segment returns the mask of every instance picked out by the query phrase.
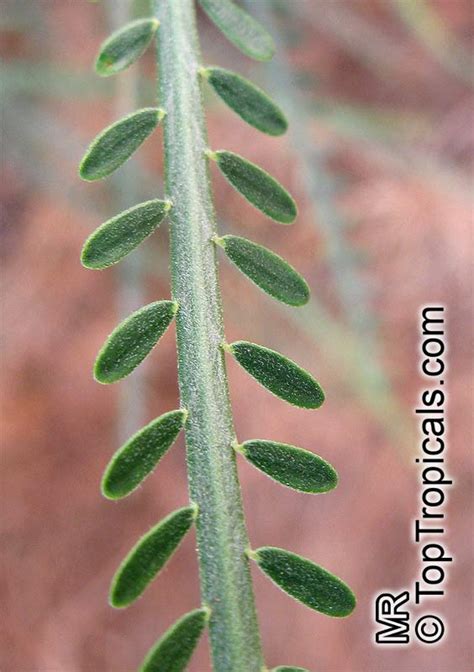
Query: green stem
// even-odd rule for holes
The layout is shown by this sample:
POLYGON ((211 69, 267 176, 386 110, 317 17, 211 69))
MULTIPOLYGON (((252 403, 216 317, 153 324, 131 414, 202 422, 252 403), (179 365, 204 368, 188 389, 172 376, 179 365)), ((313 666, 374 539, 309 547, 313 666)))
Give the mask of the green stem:
POLYGON ((222 344, 224 340, 221 304, 213 237, 216 233, 215 217, 208 172, 207 138, 199 79, 200 59, 194 0, 156 0, 156 16, 161 24, 157 35, 160 104, 166 111, 164 126, 166 196, 174 203, 170 220, 172 293, 180 308, 176 319, 181 403, 189 412, 186 433, 188 474, 191 500, 198 505, 197 536, 203 603, 211 608, 210 637, 215 672, 261 672, 263 661, 248 562, 245 552, 249 544, 244 519, 233 445, 235 439, 222 344))

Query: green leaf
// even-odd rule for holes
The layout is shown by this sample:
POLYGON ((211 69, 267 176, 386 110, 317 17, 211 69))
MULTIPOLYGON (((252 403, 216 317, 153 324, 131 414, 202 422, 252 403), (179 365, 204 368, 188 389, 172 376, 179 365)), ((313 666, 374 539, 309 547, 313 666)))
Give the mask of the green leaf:
POLYGON ((337 473, 331 465, 320 457, 309 451, 287 444, 264 440, 250 440, 235 448, 240 452, 255 466, 273 479, 293 489, 308 493, 324 493, 336 487, 338 480, 337 473))
POLYGON ((87 239, 82 250, 81 261, 84 266, 91 269, 103 269, 116 263, 132 251, 155 230, 171 208, 171 202, 155 199, 137 205, 121 213, 98 227, 87 239))
POLYGON ((206 608, 201 608, 188 613, 175 622, 165 633, 147 655, 141 667, 139 672, 181 672, 185 670, 209 618, 210 610, 206 608))
POLYGON ((246 12, 229 0, 199 0, 201 6, 208 16, 232 43, 246 55, 256 60, 264 61, 272 59, 275 49, 273 39, 265 29, 246 12))
POLYGON ((151 41, 160 23, 155 19, 140 19, 129 23, 122 28, 116 31, 102 44, 96 60, 95 67, 97 74, 105 77, 115 74, 124 70, 140 58, 147 48, 151 41))
POLYGON ((259 287, 271 296, 289 305, 298 306, 306 304, 309 299, 309 288, 303 277, 281 257, 264 247, 241 237, 230 235, 226 235, 221 238, 215 237, 215 242, 222 246, 230 260, 259 287))
POLYGON ((156 108, 144 108, 125 117, 108 127, 97 136, 89 147, 81 162, 79 170, 80 177, 87 181, 93 181, 101 179, 112 173, 126 161, 154 130, 164 116, 163 110, 156 108))
POLYGON ((337 577, 311 561, 288 551, 273 547, 263 547, 255 551, 248 552, 249 556, 256 561, 260 569, 279 587, 285 592, 310 608, 333 617, 344 617, 349 615, 355 607, 356 603, 355 596, 347 585, 337 577))
POLYGON ((252 204, 269 217, 283 224, 290 224, 296 218, 297 212, 296 204, 288 192, 272 177, 261 168, 232 152, 222 150, 215 152, 208 152, 209 157, 217 162, 218 167, 229 182, 238 191, 252 204))
POLYGON ((309 373, 281 354, 272 350, 256 344, 244 341, 238 341, 223 347, 232 353, 242 367, 261 384, 275 395, 297 406, 305 408, 319 408, 324 401, 324 393, 320 386, 309 373))
POLYGON ((104 474, 102 482, 102 492, 108 499, 119 499, 129 494, 138 487, 143 480, 150 474, 174 442, 185 423, 188 414, 186 410, 176 410, 164 414, 154 420, 135 434, 119 449, 110 462, 104 474))
POLYGON ((273 669, 269 672, 310 672, 305 668, 291 666, 279 666, 273 669))
POLYGON ((140 596, 169 559, 193 523, 197 514, 196 507, 186 507, 177 510, 170 514, 143 536, 132 549, 120 566, 113 579, 110 594, 110 602, 113 607, 119 608, 126 607, 140 596))
POLYGON ((116 382, 131 373, 143 360, 157 343, 172 321, 178 309, 178 303, 171 301, 157 301, 138 310, 125 319, 109 336, 97 357, 94 368, 94 377, 98 382, 106 384, 116 382))
POLYGON ((218 67, 208 67, 200 71, 207 79, 221 99, 245 121, 259 130, 273 136, 278 136, 286 132, 288 123, 282 111, 262 90, 246 79, 234 72, 218 67))

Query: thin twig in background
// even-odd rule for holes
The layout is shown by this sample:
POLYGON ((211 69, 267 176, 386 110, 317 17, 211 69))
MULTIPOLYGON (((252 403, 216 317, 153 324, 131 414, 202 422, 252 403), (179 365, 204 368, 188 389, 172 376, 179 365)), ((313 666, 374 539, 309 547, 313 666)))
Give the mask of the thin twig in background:
MULTIPOLYGON (((119 389, 119 401, 117 422, 118 443, 123 442, 145 423, 146 415, 146 386, 147 366, 146 361, 143 366, 136 369, 119 389)), ((143 249, 138 249, 117 268, 117 309, 119 320, 123 319, 145 303, 145 292, 143 278, 143 249)), ((113 179, 112 188, 112 199, 113 207, 118 213, 132 206, 137 202, 138 182, 138 173, 136 169, 136 161, 132 158, 113 179)), ((133 111, 137 107, 138 89, 137 70, 133 68, 121 77, 115 79, 114 119, 119 119, 133 111)), ((107 12, 109 19, 109 28, 112 32, 122 27, 131 19, 133 0, 107 0, 107 12)))

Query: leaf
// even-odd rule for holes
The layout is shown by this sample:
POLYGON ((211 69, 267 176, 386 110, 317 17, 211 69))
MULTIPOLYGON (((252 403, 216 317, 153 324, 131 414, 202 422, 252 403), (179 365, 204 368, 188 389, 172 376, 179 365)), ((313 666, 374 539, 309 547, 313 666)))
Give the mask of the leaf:
POLYGON ((147 655, 141 667, 139 672, 181 672, 185 670, 203 631, 207 624, 210 612, 209 608, 202 608, 190 612, 183 616, 170 627, 147 655))
POLYGON ((79 170, 80 177, 87 181, 94 181, 104 178, 112 173, 126 161, 154 130, 164 116, 163 110, 156 108, 144 108, 125 117, 108 127, 97 136, 87 150, 81 162, 79 170))
POLYGON ((229 0, 199 0, 201 6, 208 16, 213 22, 235 46, 248 56, 256 60, 264 61, 272 59, 275 49, 273 39, 265 29, 246 12, 229 0))
POLYGON ((115 74, 124 70, 140 58, 147 48, 151 41, 160 23, 155 19, 139 19, 129 23, 122 28, 116 31, 102 44, 94 66, 98 75, 106 77, 115 74))
POLYGON ((273 547, 263 547, 254 551, 249 551, 249 556, 256 561, 260 569, 279 587, 288 594, 312 609, 333 617, 344 617, 349 615, 355 607, 356 601, 354 595, 348 586, 338 578, 313 562, 300 556, 285 550, 273 547))
POLYGON ((337 474, 333 467, 320 457, 309 451, 287 444, 263 440, 250 440, 235 448, 240 452, 255 466, 273 479, 293 489, 308 493, 324 493, 336 487, 338 479, 337 474))
POLYGON ((305 408, 319 408, 324 401, 324 393, 320 386, 309 373, 281 354, 272 350, 256 344, 244 341, 238 341, 224 347, 231 352, 243 368, 262 385, 275 395, 297 406, 305 408))
POLYGON ((94 368, 94 377, 98 382, 106 384, 115 382, 127 376, 139 365, 157 343, 172 321, 178 309, 178 303, 171 301, 157 301, 138 310, 125 319, 109 336, 97 357, 94 368))
POLYGON ((84 266, 91 269, 103 269, 116 263, 132 251, 155 230, 171 208, 171 202, 155 199, 135 206, 123 212, 101 225, 88 237, 82 250, 81 261, 84 266))
POLYGON ((113 607, 120 608, 127 606, 139 597, 169 559, 195 520, 196 514, 196 507, 185 507, 175 511, 161 521, 140 539, 127 556, 120 566, 113 579, 110 594, 110 602, 113 607))
POLYGON ((269 672, 310 672, 305 668, 291 666, 279 666, 273 669, 269 672))
POLYGON ((102 492, 107 498, 118 499, 130 494, 153 470, 174 442, 185 423, 188 414, 186 410, 181 409, 172 411, 164 414, 154 420, 135 434, 119 449, 110 462, 104 474, 102 482, 102 492))
POLYGON ((201 71, 221 99, 245 121, 259 130, 273 136, 279 136, 286 132, 288 123, 282 111, 262 90, 246 79, 234 72, 218 67, 207 67, 201 71))
POLYGON ((230 235, 226 235, 221 238, 214 239, 217 244, 221 245, 231 261, 260 288, 271 296, 289 305, 298 306, 304 305, 309 299, 309 288, 303 277, 281 257, 264 247, 241 237, 230 235))
POLYGON ((296 218, 297 212, 296 204, 288 192, 272 177, 261 168, 232 152, 221 150, 216 152, 210 152, 209 157, 215 160, 219 168, 228 181, 253 205, 269 217, 283 224, 290 224, 296 218))

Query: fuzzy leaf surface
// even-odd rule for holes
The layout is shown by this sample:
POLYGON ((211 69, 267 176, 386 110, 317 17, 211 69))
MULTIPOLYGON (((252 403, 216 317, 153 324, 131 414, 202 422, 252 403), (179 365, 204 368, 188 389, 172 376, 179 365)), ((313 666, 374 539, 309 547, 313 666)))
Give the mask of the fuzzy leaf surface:
POLYGON ((269 672, 310 672, 305 668, 291 666, 279 666, 273 669, 269 672))
POLYGON ((106 77, 115 74, 124 70, 140 58, 147 48, 151 41, 158 27, 159 23, 154 19, 139 19, 129 23, 120 29, 116 31, 102 44, 94 67, 98 75, 106 77))
POLYGON ((157 343, 175 317, 178 306, 174 301, 159 301, 150 304, 136 311, 122 322, 109 336, 97 357, 94 368, 94 377, 98 382, 106 384, 115 382, 130 374, 143 360, 157 343))
POLYGON ((265 92, 246 79, 234 72, 218 67, 209 67, 205 69, 204 75, 220 98, 245 121, 252 126, 265 133, 274 136, 279 136, 286 132, 288 123, 283 113, 265 92))
POLYGON ((161 521, 140 539, 127 556, 119 568, 113 579, 110 594, 110 604, 117 608, 126 607, 139 597, 169 559, 194 522, 196 513, 195 507, 185 507, 175 511, 161 521))
POLYGON ((333 617, 344 617, 349 615, 355 607, 356 601, 353 593, 345 583, 331 573, 307 559, 283 549, 272 547, 263 547, 251 553, 251 557, 256 561, 260 569, 279 587, 285 592, 310 608, 333 617))
POLYGON ((261 61, 266 61, 271 59, 275 51, 273 39, 265 29, 247 13, 230 0, 199 0, 201 6, 211 20, 238 49, 251 58, 261 61))
POLYGON ((313 377, 306 371, 280 353, 256 344, 245 341, 236 341, 228 347, 241 366, 262 385, 275 395, 294 405, 305 408, 319 408, 324 401, 324 392, 313 377))
POLYGON ((232 152, 224 150, 220 150, 213 153, 212 158, 214 157, 220 170, 232 186, 243 195, 245 199, 273 220, 283 224, 291 224, 297 216, 297 208, 293 199, 281 184, 260 167, 232 152))
POLYGON ((80 164, 79 173, 82 179, 89 181, 99 180, 111 174, 127 160, 154 130, 163 117, 163 112, 158 108, 143 108, 119 120, 102 131, 93 141, 86 152, 80 164))
POLYGON ((320 457, 307 450, 287 444, 264 440, 251 440, 243 443, 239 448, 248 461, 273 479, 292 489, 313 494, 326 492, 336 487, 338 478, 336 472, 332 466, 320 457))
POLYGON ((305 280, 294 268, 278 255, 264 247, 239 236, 227 235, 215 240, 222 246, 226 254, 235 265, 260 288, 274 298, 292 306, 300 306, 306 304, 309 299, 309 288, 305 280))
POLYGON ((113 457, 106 470, 102 482, 102 492, 107 498, 118 499, 126 496, 136 489, 140 484, 153 470, 174 442, 185 423, 187 415, 186 410, 175 410, 164 414, 154 420, 132 436, 117 452, 113 457))
POLYGON ((209 614, 207 609, 198 609, 184 615, 169 628, 147 655, 141 667, 139 672, 181 672, 185 670, 206 625, 208 620, 209 614))
POLYGON ((170 209, 170 203, 159 199, 155 199, 137 205, 125 211, 105 222, 89 236, 84 245, 81 257, 82 264, 86 267, 92 269, 104 269, 118 262, 132 251, 157 228, 170 209))

